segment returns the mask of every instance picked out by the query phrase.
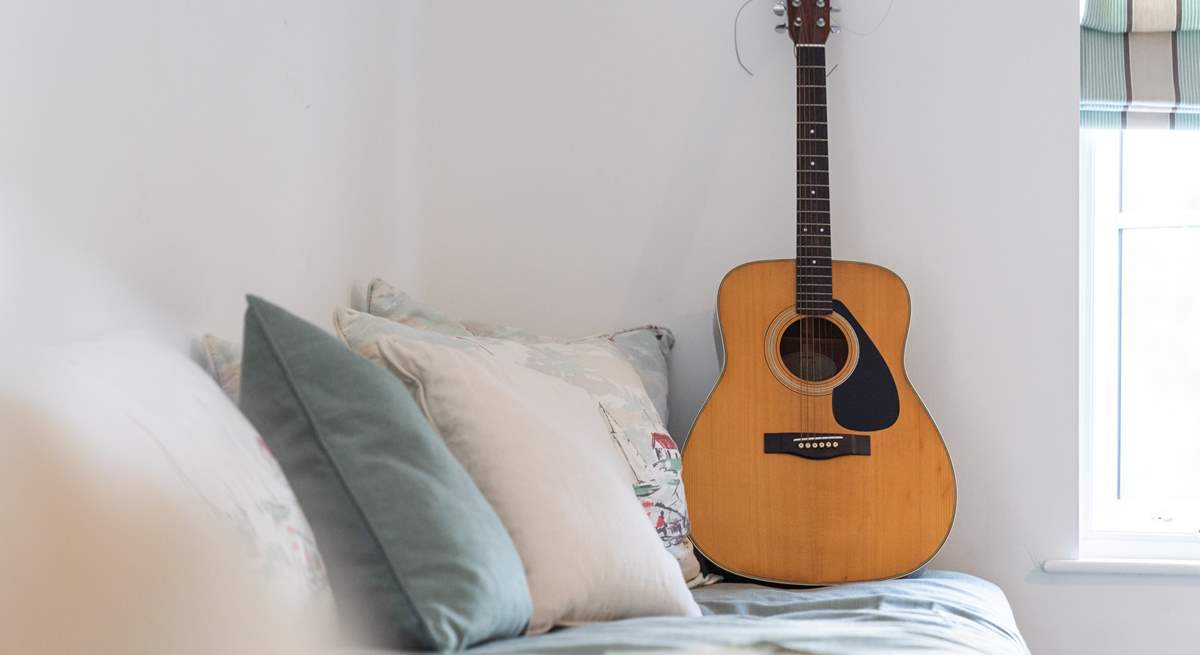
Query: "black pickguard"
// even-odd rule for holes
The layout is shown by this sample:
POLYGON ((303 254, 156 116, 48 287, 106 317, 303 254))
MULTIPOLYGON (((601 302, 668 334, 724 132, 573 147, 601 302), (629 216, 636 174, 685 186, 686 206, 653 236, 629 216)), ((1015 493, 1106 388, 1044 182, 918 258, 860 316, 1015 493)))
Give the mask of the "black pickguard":
POLYGON ((832 391, 832 407, 835 420, 843 427, 849 430, 866 432, 886 429, 895 423, 899 415, 898 391, 893 377, 881 354, 869 336, 841 301, 834 299, 832 303, 833 310, 844 317, 854 330, 859 343, 859 357, 857 366, 848 379, 832 391))

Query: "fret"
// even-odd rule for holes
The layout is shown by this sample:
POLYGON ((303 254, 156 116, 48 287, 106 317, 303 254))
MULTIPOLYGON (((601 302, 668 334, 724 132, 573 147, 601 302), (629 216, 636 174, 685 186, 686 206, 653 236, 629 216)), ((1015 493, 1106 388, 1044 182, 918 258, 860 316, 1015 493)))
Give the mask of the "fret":
POLYGON ((797 154, 802 157, 811 157, 815 156, 828 157, 828 141, 822 140, 817 141, 797 139, 797 154))
POLYGON ((829 199, 829 186, 801 185, 797 185, 799 198, 805 201, 810 201, 820 199, 829 199))
POLYGON ((796 171, 804 170, 809 171, 828 171, 828 157, 812 155, 804 156, 798 154, 796 161, 796 171))
POLYGON ((795 52, 797 66, 817 66, 824 67, 826 63, 825 56, 825 48, 819 45, 815 45, 811 47, 796 47, 795 52))
POLYGON ((828 140, 828 133, 827 124, 823 123, 811 123, 797 122, 797 132, 798 138, 809 139, 819 139, 828 140))
POLYGON ((828 121, 826 105, 818 105, 814 106, 804 105, 797 105, 797 120, 801 122, 810 122, 827 123, 828 121))
POLYGON ((797 106, 802 106, 811 105, 824 107, 827 103, 827 92, 826 87, 822 86, 801 86, 797 88, 796 99, 797 106))
POLYGON ((824 66, 797 66, 797 84, 806 86, 813 85, 817 85, 824 86, 826 79, 826 71, 824 66))
POLYGON ((797 197, 797 212, 818 212, 829 213, 829 200, 826 198, 817 198, 813 199, 797 197))
POLYGON ((797 184, 805 184, 829 186, 829 175, 827 171, 804 171, 802 170, 797 172, 797 184))
POLYGON ((811 248, 829 248, 831 244, 829 235, 810 234, 797 237, 797 243, 798 247, 811 248))

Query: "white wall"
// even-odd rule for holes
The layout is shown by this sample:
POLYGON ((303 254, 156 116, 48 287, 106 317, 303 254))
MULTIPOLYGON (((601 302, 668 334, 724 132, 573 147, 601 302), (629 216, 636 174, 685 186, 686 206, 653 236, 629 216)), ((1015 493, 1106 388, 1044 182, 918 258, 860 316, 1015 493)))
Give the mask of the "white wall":
POLYGON ((347 301, 351 287, 380 272, 409 277, 413 269, 396 221, 411 216, 420 203, 412 140, 422 4, 385 2, 124 0, 105 2, 0 0, 0 295, 5 307, 0 329, 15 332, 14 344, 35 337, 60 338, 122 328, 149 328, 173 339, 209 331, 240 339, 244 292, 263 294, 326 326, 333 304, 347 301))
MULTIPOLYGON (((1200 591, 1191 580, 1049 576, 1038 571, 1041 559, 1073 555, 1077 528, 1077 170, 1078 6, 1075 0, 1019 0, 1002 5, 956 0, 897 1, 887 22, 867 38, 843 32, 831 44, 834 158, 835 256, 889 265, 908 281, 914 304, 908 370, 950 444, 960 485, 959 520, 936 566, 971 571, 1003 585, 1035 653, 1192 653, 1200 628, 1191 619, 1200 591)), ((739 2, 479 2, 434 3, 428 31, 429 177, 422 245, 423 296, 457 313, 563 334, 579 334, 646 322, 662 323, 676 331, 671 429, 683 435, 717 374, 710 320, 717 281, 740 261, 791 256, 792 85, 788 43, 771 31, 770 2, 749 5, 741 30, 744 57, 757 76, 743 74, 732 57, 731 22, 739 2)), ((889 0, 844 0, 843 24, 867 32, 885 12, 889 0)))

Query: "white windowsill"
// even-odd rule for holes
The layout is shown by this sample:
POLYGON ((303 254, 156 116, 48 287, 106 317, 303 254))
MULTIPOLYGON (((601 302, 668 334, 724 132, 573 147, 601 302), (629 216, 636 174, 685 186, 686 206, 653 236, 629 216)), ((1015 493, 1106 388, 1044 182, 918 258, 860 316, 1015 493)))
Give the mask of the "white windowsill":
POLYGON ((1046 573, 1059 574, 1104 574, 1151 575, 1200 576, 1200 560, 1133 559, 1100 558, 1085 558, 1081 559, 1067 559, 1045 560, 1041 566, 1046 573))

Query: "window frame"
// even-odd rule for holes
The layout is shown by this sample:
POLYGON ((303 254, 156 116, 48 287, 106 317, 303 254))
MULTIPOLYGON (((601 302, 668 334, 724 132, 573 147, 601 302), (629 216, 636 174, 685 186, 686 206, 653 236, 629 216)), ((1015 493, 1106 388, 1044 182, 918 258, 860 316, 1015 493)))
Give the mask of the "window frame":
POLYGON ((1080 140, 1080 384, 1079 405, 1080 427, 1080 473, 1079 558, 1116 558, 1200 560, 1200 511, 1171 507, 1169 521, 1161 519, 1155 509, 1117 498, 1120 451, 1119 409, 1120 313, 1120 241, 1122 229, 1193 226, 1200 223, 1200 217, 1180 210, 1171 220, 1163 220, 1163 212, 1125 211, 1122 205, 1123 131, 1083 129, 1080 140))

